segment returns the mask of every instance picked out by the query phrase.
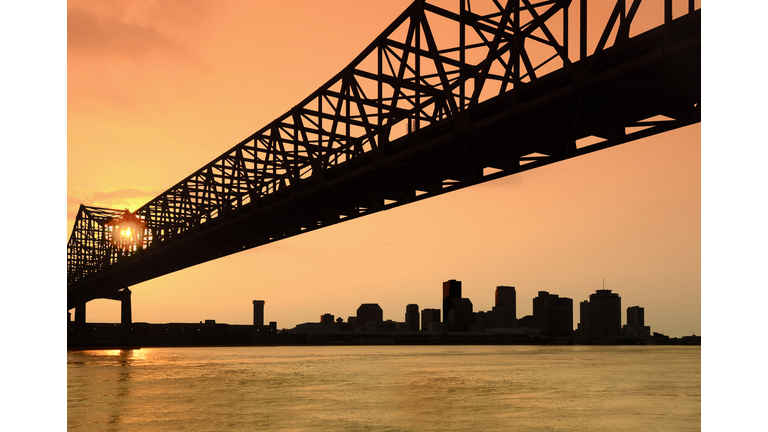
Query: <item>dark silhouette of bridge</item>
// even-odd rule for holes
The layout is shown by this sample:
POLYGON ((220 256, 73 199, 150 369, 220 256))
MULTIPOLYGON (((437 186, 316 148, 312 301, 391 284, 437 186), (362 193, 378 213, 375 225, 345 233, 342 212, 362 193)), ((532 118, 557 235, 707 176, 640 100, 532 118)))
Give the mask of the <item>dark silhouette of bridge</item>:
POLYGON ((122 301, 122 324, 131 323, 130 286, 175 271, 312 230, 656 134, 700 122, 700 91, 701 11, 689 0, 681 16, 673 19, 672 1, 617 0, 608 19, 594 20, 586 0, 487 0, 479 10, 477 1, 457 0, 458 10, 448 11, 417 0, 341 72, 289 111, 132 213, 81 205, 68 245, 67 310, 75 308, 75 327, 84 327, 86 302, 100 297, 122 301), (652 13, 657 21, 648 29, 638 28, 638 12, 652 13), (603 29, 597 41, 587 39, 588 26, 603 29), (444 30, 448 24, 455 30, 448 35, 444 30))

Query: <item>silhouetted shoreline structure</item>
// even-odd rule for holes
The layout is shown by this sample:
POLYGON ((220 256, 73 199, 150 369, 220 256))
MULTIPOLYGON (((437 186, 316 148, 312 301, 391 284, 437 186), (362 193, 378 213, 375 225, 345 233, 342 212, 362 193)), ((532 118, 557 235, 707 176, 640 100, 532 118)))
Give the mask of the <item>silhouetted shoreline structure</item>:
MULTIPOLYGON (((319 321, 300 324, 291 329, 278 330, 276 321, 264 326, 264 300, 253 300, 253 325, 234 325, 218 323, 214 320, 207 320, 196 323, 171 323, 163 324, 133 323, 127 333, 121 324, 88 324, 84 327, 89 344, 79 344, 79 348, 187 346, 221 346, 343 344, 397 344, 401 345, 478 344, 675 344, 700 345, 700 336, 692 335, 679 339, 652 332, 644 321, 644 308, 637 306, 627 307, 627 324, 621 327, 619 295, 608 290, 598 290, 580 304, 581 321, 573 331, 573 300, 541 290, 532 300, 533 314, 517 319, 515 315, 516 303, 515 287, 497 286, 493 310, 474 312, 471 300, 461 297, 461 282, 453 279, 442 283, 442 301, 449 318, 441 317, 441 309, 425 308, 420 313, 418 304, 407 304, 403 323, 384 319, 383 309, 376 303, 363 303, 346 322, 330 313, 321 313, 319 321), (124 343, 126 332, 132 342, 130 346, 124 343)), ((69 316, 69 347, 73 347, 74 324, 69 316)))
POLYGON ((254 310, 254 314, 253 325, 256 326, 263 326, 264 318, 264 309, 265 301, 261 300, 254 300, 253 303, 254 310))
POLYGON ((366 304, 362 304, 357 310, 355 328, 370 329, 376 329, 381 328, 383 321, 383 310, 377 303, 370 303, 366 304))
POLYGON ((440 309, 424 308, 421 313, 421 330, 428 331, 437 331, 441 322, 441 313, 440 309))
POLYGON ((593 336, 600 337, 605 336, 614 337, 618 337, 622 335, 621 317, 621 297, 616 293, 612 293, 611 290, 601 289, 589 296, 589 300, 586 304, 582 301, 582 314, 585 310, 587 315, 580 315, 583 323, 586 319, 587 336, 593 336))
POLYGON ((644 308, 637 306, 634 306, 627 308, 627 323, 624 327, 624 331, 623 332, 625 337, 643 339, 647 339, 651 337, 650 327, 644 325, 644 308))
POLYGON ((417 304, 410 304, 406 306, 405 321, 407 325, 407 329, 410 331, 419 331, 419 310, 417 304))
POLYGON ((514 287, 504 286, 497 286, 495 294, 495 304, 492 310, 492 326, 496 328, 517 328, 516 307, 516 292, 514 287))
POLYGON ((384 320, 382 307, 375 303, 362 304, 354 317, 344 324, 340 318, 333 326, 326 322, 301 324, 292 329, 282 331, 292 343, 364 344, 369 343, 424 344, 436 343, 499 344, 511 343, 528 344, 620 344, 695 343, 700 337, 687 337, 683 341, 670 339, 657 333, 651 335, 650 327, 644 325, 644 309, 638 306, 627 308, 627 325, 621 328, 621 298, 610 290, 599 289, 579 305, 581 321, 573 330, 573 299, 539 290, 538 296, 532 299, 533 313, 518 319, 516 315, 516 289, 510 286, 496 286, 495 303, 491 311, 474 311, 471 300, 462 296, 462 283, 454 278, 442 283, 441 298, 443 309, 422 308, 419 321, 418 304, 407 304, 404 323, 384 320), (590 322, 594 324, 589 334, 590 322))
POLYGON ((572 299, 563 297, 562 298, 555 294, 551 294, 545 291, 539 291, 538 296, 533 299, 533 309, 534 325, 543 335, 572 335, 573 331, 573 303, 572 299))
POLYGON ((443 305, 443 323, 450 323, 450 314, 454 307, 453 299, 461 298, 461 281, 451 280, 443 282, 443 289, 442 293, 443 305))

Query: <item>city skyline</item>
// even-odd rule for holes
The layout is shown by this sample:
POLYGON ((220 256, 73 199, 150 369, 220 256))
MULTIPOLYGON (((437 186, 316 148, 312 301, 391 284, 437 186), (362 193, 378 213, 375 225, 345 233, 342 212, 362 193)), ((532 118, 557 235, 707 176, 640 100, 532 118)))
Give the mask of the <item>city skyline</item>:
MULTIPOLYGON (((545 334, 553 334, 567 336, 585 336, 589 331, 585 329, 583 334, 581 330, 589 317, 585 316, 584 303, 588 303, 596 298, 606 297, 614 297, 619 299, 617 305, 608 308, 604 311, 593 311, 599 318, 610 309, 615 308, 619 313, 618 320, 611 328, 620 331, 613 336, 621 337, 626 331, 625 327, 635 325, 639 322, 650 323, 645 322, 644 315, 645 307, 631 302, 622 303, 621 294, 608 289, 598 288, 594 292, 587 294, 585 300, 579 301, 551 292, 539 291, 536 296, 530 298, 527 303, 534 304, 543 297, 554 298, 555 303, 546 306, 542 303, 541 307, 561 308, 560 301, 565 301, 570 307, 571 326, 564 331, 548 331, 541 328, 536 324, 551 325, 546 323, 538 323, 533 319, 533 328, 537 328, 545 334)), ((414 308, 417 312, 415 319, 420 325, 416 331, 427 331, 422 325, 423 321, 419 314, 426 310, 438 310, 440 314, 439 319, 433 322, 446 324, 451 321, 447 318, 447 312, 452 309, 453 305, 445 302, 445 296, 447 292, 456 293, 458 298, 473 300, 462 295, 462 281, 451 280, 442 282, 443 307, 437 308, 411 303, 406 304, 398 311, 386 311, 374 301, 363 303, 358 307, 355 313, 343 313, 339 314, 337 310, 325 310, 317 312, 321 319, 302 322, 297 325, 319 323, 334 323, 341 319, 345 323, 351 323, 362 329, 365 323, 361 322, 360 313, 361 308, 376 307, 382 315, 380 321, 384 322, 389 321, 401 324, 408 323, 408 315, 414 316, 414 308), (458 290, 447 291, 446 284, 458 282, 458 290), (327 317, 334 318, 327 321, 327 317)), ((517 313, 516 306, 512 306, 515 324, 498 325, 494 320, 492 325, 483 328, 518 328, 524 326, 520 323, 522 318, 531 319, 536 315, 535 305, 532 309, 531 314, 523 315, 517 313)), ((269 310, 264 310, 265 299, 253 300, 254 305, 258 303, 261 321, 254 319, 254 325, 263 325, 263 317, 268 316, 269 310)), ((506 297, 514 305, 522 304, 520 300, 516 298, 516 287, 499 286, 493 291, 498 295, 500 289, 511 289, 511 295, 506 297)), ((472 310, 475 315, 479 313, 496 313, 492 311, 498 304, 484 310, 479 309, 472 304, 472 310)), ((652 325, 647 326, 655 333, 669 335, 662 329, 657 329, 652 325)), ((610 330, 598 329, 595 333, 609 335, 610 330)), ((291 328, 282 326, 277 321, 277 328, 286 330, 291 328)), ((646 336, 650 338, 651 332, 646 336)))
MULTIPOLYGON (((132 286, 134 322, 195 322, 207 318, 231 324, 249 322, 253 298, 267 298, 268 310, 283 311, 266 319, 291 328, 318 305, 358 305, 381 293, 384 311, 403 301, 434 309, 442 306, 432 301, 435 280, 464 280, 466 294, 478 310, 489 310, 493 302, 492 286, 516 286, 520 298, 543 290, 582 301, 577 292, 591 292, 605 284, 608 290, 631 293, 646 310, 646 322, 672 336, 701 334, 700 193, 700 155, 701 125, 695 125, 312 232, 132 286)), ((287 110, 345 66, 411 2, 403 1, 372 5, 328 1, 325 10, 309 3, 298 6, 225 2, 215 10, 198 9, 195 5, 154 6, 141 2, 94 6, 84 2, 70 2, 68 18, 68 239, 74 210, 79 203, 133 210, 287 110), (342 28, 340 20, 358 16, 371 17, 342 28), (96 41, 86 37, 94 32, 107 36, 96 41)), ((88 303, 88 322, 119 322, 119 302, 100 300, 88 303)), ((530 305, 518 304, 518 315, 525 315, 530 305)))

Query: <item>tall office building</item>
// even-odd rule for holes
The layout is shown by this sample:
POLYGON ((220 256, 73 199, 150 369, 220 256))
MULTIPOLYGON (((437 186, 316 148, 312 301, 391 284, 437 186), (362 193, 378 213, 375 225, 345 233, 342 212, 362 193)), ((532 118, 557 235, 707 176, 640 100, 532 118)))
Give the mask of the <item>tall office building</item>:
POLYGON ((495 294, 495 306, 507 306, 516 307, 516 294, 515 287, 501 286, 497 286, 495 294))
POLYGON ((588 310, 588 335, 593 336, 622 336, 621 315, 621 299, 618 293, 613 293, 609 290, 596 290, 596 292, 590 295, 588 310))
POLYGON ((417 304, 410 304, 406 306, 405 321, 407 325, 407 329, 410 331, 419 331, 419 309, 417 304))
POLYGON ((627 308, 627 325, 629 326, 644 327, 644 308, 638 306, 635 306, 627 308))
POLYGON ((443 282, 442 296, 443 306, 443 322, 445 323, 449 322, 450 312, 454 306, 453 298, 461 298, 462 294, 461 281, 451 280, 443 282))
POLYGON ((475 324, 475 319, 472 302, 467 298, 452 298, 453 306, 449 313, 449 328, 453 331, 469 331, 471 325, 475 324))
POLYGON ((514 287, 498 286, 495 293, 495 305, 492 309, 492 327, 499 328, 510 328, 517 327, 516 310, 516 292, 514 287))
POLYGON ((651 337, 650 327, 644 325, 644 308, 638 306, 635 306, 627 308, 627 323, 625 327, 624 334, 626 337, 643 339, 651 337))
POLYGON ((264 326, 264 309, 265 301, 261 300, 253 300, 254 315, 253 324, 255 326, 264 326))
POLYGON ((441 313, 440 309, 424 309, 421 313, 421 327, 422 331, 436 331, 435 326, 441 322, 441 313), (430 329, 431 326, 433 330, 430 329))
POLYGON ((589 300, 585 300, 579 303, 580 309, 580 322, 578 325, 578 334, 581 336, 589 336, 589 300))
POLYGON ((383 310, 378 304, 375 303, 371 304, 363 304, 357 309, 356 320, 356 326, 359 328, 364 328, 370 322, 374 322, 376 328, 382 328, 383 320, 383 310))
POLYGON ((533 315, 534 327, 539 329, 539 333, 547 335, 573 335, 573 301, 569 298, 563 297, 543 291, 539 291, 538 296, 533 299, 533 315))

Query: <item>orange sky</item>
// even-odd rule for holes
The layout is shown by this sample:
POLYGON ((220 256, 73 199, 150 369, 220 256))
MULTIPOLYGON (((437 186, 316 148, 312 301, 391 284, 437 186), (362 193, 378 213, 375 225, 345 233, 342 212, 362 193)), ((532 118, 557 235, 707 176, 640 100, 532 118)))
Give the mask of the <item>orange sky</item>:
MULTIPOLYGON (((531 299, 541 290, 574 299, 574 328, 579 320, 577 304, 603 285, 622 295, 622 307, 641 305, 651 330, 675 336, 701 333, 701 126, 696 125, 315 231, 132 286, 134 322, 196 322, 207 319, 241 325, 252 322, 252 299, 266 300, 265 319, 285 329, 328 313, 347 319, 361 303, 379 302, 387 319, 403 321, 406 304, 417 303, 420 308, 440 308, 442 280, 463 280, 464 295, 472 300, 475 311, 491 309, 496 285, 516 286, 519 317, 531 313, 531 299)), ((352 1, 168 1, 93 2, 68 1, 67 56, 67 240, 78 204, 136 209, 291 108, 342 69, 409 5, 410 1, 366 2, 352 1)), ((88 322, 119 322, 119 302, 99 300, 88 303, 88 322)), ((432 3, 455 9, 456 0, 432 3)))

